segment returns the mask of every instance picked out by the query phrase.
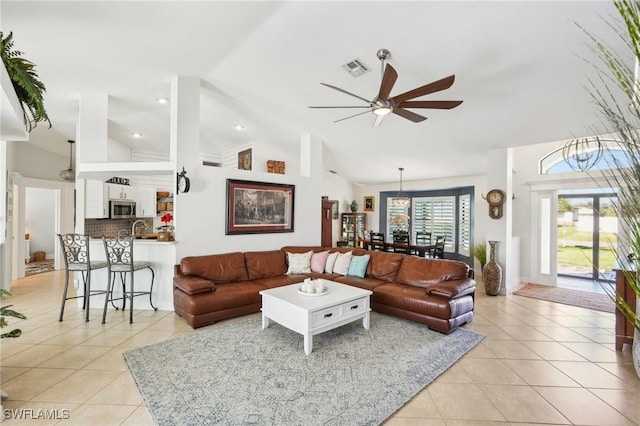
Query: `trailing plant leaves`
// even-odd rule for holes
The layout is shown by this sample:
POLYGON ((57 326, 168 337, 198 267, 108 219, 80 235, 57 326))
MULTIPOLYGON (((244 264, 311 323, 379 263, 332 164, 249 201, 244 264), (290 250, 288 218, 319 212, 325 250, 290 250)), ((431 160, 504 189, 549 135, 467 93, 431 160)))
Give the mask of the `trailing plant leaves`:
POLYGON ((52 125, 45 108, 43 95, 47 92, 45 86, 40 80, 35 70, 35 65, 30 61, 22 57, 22 52, 13 49, 13 35, 11 31, 6 37, 0 31, 0 55, 11 81, 22 108, 25 125, 26 130, 30 132, 40 122, 48 122, 50 129, 52 125))
MULTIPOLYGON (((636 130, 640 128, 640 89, 635 71, 620 53, 614 51, 583 29, 592 41, 605 69, 599 69, 599 82, 590 81, 591 97, 598 106, 602 115, 602 121, 608 131, 616 135, 618 146, 606 149, 613 151, 617 154, 608 156, 610 163, 601 172, 601 177, 609 188, 618 189, 617 200, 612 204, 618 219, 619 235, 628 245, 629 252, 634 255, 636 262, 640 261, 640 183, 640 133, 636 130), (621 91, 625 95, 622 101, 616 94, 621 91)), ((619 13, 622 23, 621 27, 609 24, 625 42, 634 57, 636 64, 640 59, 640 20, 636 2, 632 0, 615 0, 614 4, 619 13)), ((636 327, 640 331, 640 318, 625 299, 616 293, 611 286, 605 284, 603 288, 616 304, 617 309, 636 327)), ((618 261, 623 265, 628 265, 624 274, 627 281, 636 296, 640 297, 640 272, 633 262, 630 266, 626 254, 617 252, 618 261)))

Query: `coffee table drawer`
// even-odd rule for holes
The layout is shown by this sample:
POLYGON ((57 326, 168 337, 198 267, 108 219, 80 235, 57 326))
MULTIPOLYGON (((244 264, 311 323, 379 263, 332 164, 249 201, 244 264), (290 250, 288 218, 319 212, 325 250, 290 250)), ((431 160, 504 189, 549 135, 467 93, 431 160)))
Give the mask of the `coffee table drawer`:
POLYGON ((321 325, 334 322, 341 317, 341 304, 336 306, 332 307, 318 311, 313 313, 312 318, 312 327, 320 326, 321 325))
POLYGON ((312 318, 312 327, 320 326, 324 324, 336 322, 337 321, 344 317, 348 317, 354 315, 367 311, 366 299, 362 298, 321 310, 313 313, 312 318))
POLYGON ((342 315, 346 316, 347 315, 351 315, 359 313, 367 310, 366 301, 365 299, 359 299, 348 303, 341 305, 342 311, 342 315))

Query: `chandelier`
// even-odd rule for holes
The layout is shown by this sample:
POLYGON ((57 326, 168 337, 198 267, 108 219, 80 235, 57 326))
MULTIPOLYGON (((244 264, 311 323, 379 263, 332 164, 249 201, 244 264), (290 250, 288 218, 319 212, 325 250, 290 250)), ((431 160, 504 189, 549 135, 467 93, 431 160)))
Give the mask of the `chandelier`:
POLYGON ((564 160, 572 170, 584 172, 590 169, 602 158, 603 152, 603 145, 597 136, 594 141, 587 138, 569 140, 563 148, 563 158, 564 160))
POLYGON ((398 193, 391 200, 391 205, 394 207, 403 208, 407 208, 410 206, 411 200, 407 195, 403 194, 402 189, 402 177, 404 168, 400 167, 399 169, 400 173, 400 188, 398 193))
POLYGON ((65 180, 71 182, 75 182, 75 172, 73 168, 73 154, 72 150, 73 144, 76 142, 73 140, 68 140, 69 145, 70 149, 70 157, 69 168, 61 171, 60 173, 60 177, 65 180))

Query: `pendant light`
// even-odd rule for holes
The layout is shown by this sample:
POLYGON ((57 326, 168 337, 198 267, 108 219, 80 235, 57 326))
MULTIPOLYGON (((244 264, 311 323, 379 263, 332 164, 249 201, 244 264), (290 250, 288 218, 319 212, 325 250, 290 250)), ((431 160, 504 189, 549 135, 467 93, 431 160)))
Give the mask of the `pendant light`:
POLYGON ((70 157, 69 168, 60 172, 60 177, 65 180, 71 182, 75 182, 75 172, 73 166, 73 144, 76 142, 73 140, 68 140, 69 145, 70 149, 70 157))
POLYGON ((572 170, 583 172, 590 169, 602 158, 604 147, 600 140, 596 137, 594 141, 587 138, 577 139, 568 141, 563 148, 563 159, 572 170))
POLYGON ((400 173, 400 187, 399 191, 396 196, 391 199, 391 205, 394 207, 403 208, 407 208, 410 206, 411 200, 407 195, 403 194, 402 189, 402 180, 403 172, 404 168, 400 167, 399 169, 400 173))

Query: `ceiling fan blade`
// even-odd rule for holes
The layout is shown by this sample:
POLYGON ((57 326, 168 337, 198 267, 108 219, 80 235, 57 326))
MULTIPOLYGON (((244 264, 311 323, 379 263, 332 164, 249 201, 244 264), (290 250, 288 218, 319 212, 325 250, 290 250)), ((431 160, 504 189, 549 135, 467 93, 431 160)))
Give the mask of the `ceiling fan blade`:
POLYGON ((344 90, 335 86, 324 83, 319 83, 325 86, 341 92, 348 95, 352 96, 365 102, 368 104, 371 104, 371 101, 359 96, 344 90))
POLYGON ((351 118, 368 113, 371 111, 366 111, 357 114, 346 117, 335 121, 333 122, 335 123, 346 120, 350 118, 351 118))
POLYGON ((384 120, 385 115, 376 115, 376 117, 373 123, 372 127, 378 127, 382 124, 383 118, 384 120))
POLYGON ((403 108, 419 108, 442 109, 451 109, 456 107, 460 105, 463 101, 406 101, 399 104, 398 107, 403 108))
POLYGON ((447 89, 452 86, 455 79, 455 75, 452 75, 428 84, 404 93, 396 96, 390 99, 397 105, 408 100, 447 89))
POLYGON ((310 106, 307 108, 320 109, 325 109, 344 108, 365 108, 369 109, 371 107, 367 106, 310 106))
POLYGON ((400 116, 414 122, 420 122, 426 120, 427 118, 404 109, 400 108, 395 108, 392 112, 400 116))
POLYGON ((398 75, 395 69, 391 65, 387 64, 385 70, 382 80, 378 96, 378 98, 383 100, 387 100, 392 89, 397 79, 398 75))

